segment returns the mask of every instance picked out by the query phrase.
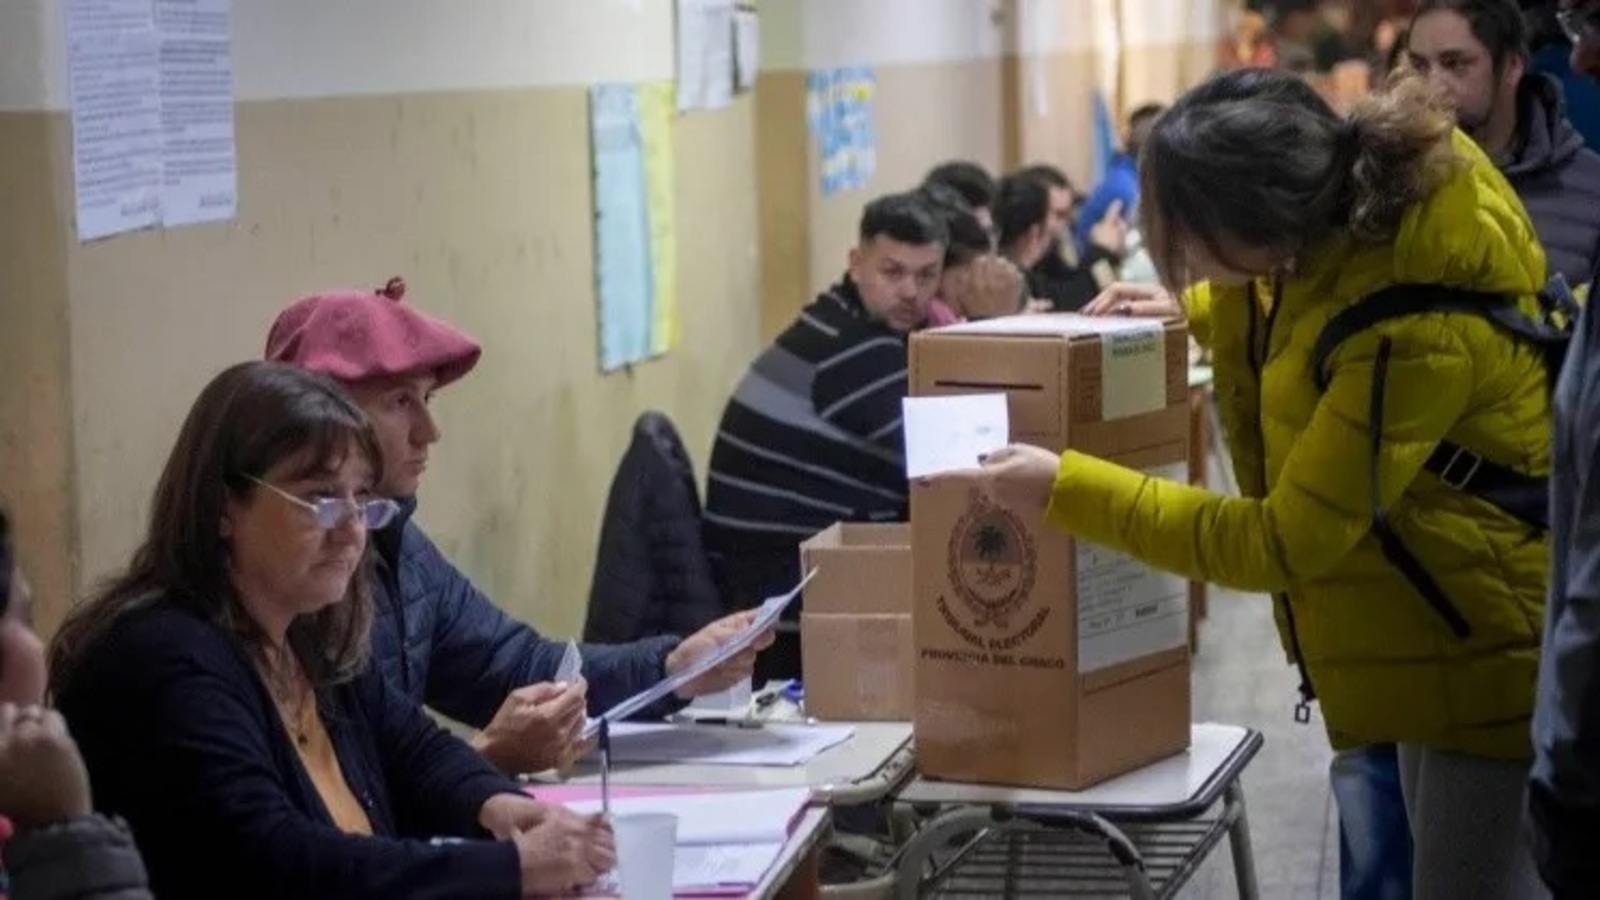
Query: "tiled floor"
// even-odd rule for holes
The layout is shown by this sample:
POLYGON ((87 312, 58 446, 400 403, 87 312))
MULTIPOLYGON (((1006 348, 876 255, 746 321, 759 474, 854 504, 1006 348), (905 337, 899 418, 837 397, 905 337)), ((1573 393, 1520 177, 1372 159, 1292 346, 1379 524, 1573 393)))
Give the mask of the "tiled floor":
MULTIPOLYGON (((1331 754, 1318 710, 1308 724, 1295 723, 1293 713, 1298 683, 1295 670, 1287 661, 1273 623, 1270 599, 1211 587, 1208 598, 1208 615, 1202 624, 1193 677, 1195 719, 1251 726, 1263 732, 1265 743, 1243 778, 1261 897, 1276 900, 1338 900, 1338 818, 1328 785, 1327 770, 1331 754)), ((1180 895, 1183 900, 1217 900, 1238 896, 1227 848, 1221 846, 1180 895)), ((1212 485, 1232 485, 1231 473, 1213 460, 1212 485)))
MULTIPOLYGON (((1318 715, 1308 724, 1297 724, 1292 717, 1297 681, 1283 654, 1273 625, 1269 599, 1212 588, 1209 599, 1209 615, 1202 625, 1199 652, 1194 661, 1194 709, 1195 719, 1253 726, 1262 732, 1266 742, 1243 778, 1261 896, 1278 900, 1335 900, 1338 896, 1336 819, 1328 787, 1327 768, 1331 753, 1318 715)), ((1227 847, 1221 845, 1180 896, 1186 900, 1219 900, 1238 896, 1227 847)))

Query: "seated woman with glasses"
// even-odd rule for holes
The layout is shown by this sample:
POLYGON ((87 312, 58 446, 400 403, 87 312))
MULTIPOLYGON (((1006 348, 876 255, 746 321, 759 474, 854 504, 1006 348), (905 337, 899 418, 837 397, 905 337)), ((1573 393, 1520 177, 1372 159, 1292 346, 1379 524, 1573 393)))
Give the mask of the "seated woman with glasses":
POLYGON ((160 898, 374 898, 515 897, 563 893, 590 883, 614 864, 614 842, 605 822, 535 801, 387 684, 367 660, 371 615, 366 536, 396 515, 396 503, 368 495, 382 471, 379 444, 365 416, 331 381, 284 364, 253 362, 226 370, 202 392, 183 427, 155 493, 148 535, 126 572, 68 618, 50 651, 51 686, 85 757, 99 810, 126 818, 145 856, 152 890, 160 898))

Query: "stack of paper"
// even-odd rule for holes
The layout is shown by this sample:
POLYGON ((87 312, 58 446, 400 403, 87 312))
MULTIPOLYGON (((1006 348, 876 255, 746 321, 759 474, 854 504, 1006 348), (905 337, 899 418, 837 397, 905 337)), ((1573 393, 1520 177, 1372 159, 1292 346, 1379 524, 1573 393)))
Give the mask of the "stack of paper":
POLYGON ((702 765, 767 766, 796 766, 808 763, 823 752, 849 739, 854 734, 854 726, 846 724, 790 724, 768 723, 756 728, 662 723, 619 723, 611 728, 611 764, 668 763, 702 765))
MULTIPOLYGON (((668 813, 678 817, 677 842, 674 865, 674 892, 704 895, 728 894, 742 895, 758 884, 781 855, 792 826, 803 811, 811 795, 808 788, 727 792, 673 793, 658 795, 612 797, 612 816, 646 813, 668 813)), ((599 813, 602 805, 599 800, 567 802, 566 806, 580 813, 599 813)))

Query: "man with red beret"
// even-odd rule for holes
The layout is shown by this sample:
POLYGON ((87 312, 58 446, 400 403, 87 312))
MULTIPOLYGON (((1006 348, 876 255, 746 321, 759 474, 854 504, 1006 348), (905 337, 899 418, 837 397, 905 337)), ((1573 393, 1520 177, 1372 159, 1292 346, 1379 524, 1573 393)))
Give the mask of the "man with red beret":
MULTIPOLYGON (((349 290, 310 295, 280 313, 268 334, 266 359, 293 363, 338 379, 371 419, 384 451, 383 480, 377 492, 401 501, 402 513, 393 524, 371 536, 375 554, 373 654, 389 681, 412 698, 479 730, 472 743, 496 766, 511 773, 540 771, 562 763, 574 751, 588 710, 597 714, 707 655, 750 622, 748 611, 721 619, 688 638, 655 637, 624 645, 584 645, 582 679, 570 684, 552 684, 566 646, 505 615, 451 563, 412 520, 417 487, 440 431, 427 405, 435 391, 465 376, 477 364, 482 348, 459 330, 402 302, 405 285, 396 278, 379 291, 349 290)), ((752 675, 756 652, 773 642, 769 633, 740 655, 684 686, 676 702, 724 689, 752 675)))

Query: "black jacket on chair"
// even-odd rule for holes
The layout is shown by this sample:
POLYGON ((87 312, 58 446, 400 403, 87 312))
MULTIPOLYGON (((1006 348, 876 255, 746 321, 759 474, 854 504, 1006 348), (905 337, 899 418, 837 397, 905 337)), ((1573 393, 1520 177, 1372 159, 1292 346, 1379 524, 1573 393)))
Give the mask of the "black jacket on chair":
POLYGON ((583 639, 590 643, 627 642, 658 635, 689 635, 726 613, 701 538, 701 508, 693 468, 677 430, 666 416, 648 411, 636 421, 632 441, 622 460, 612 484, 602 526, 583 639))

